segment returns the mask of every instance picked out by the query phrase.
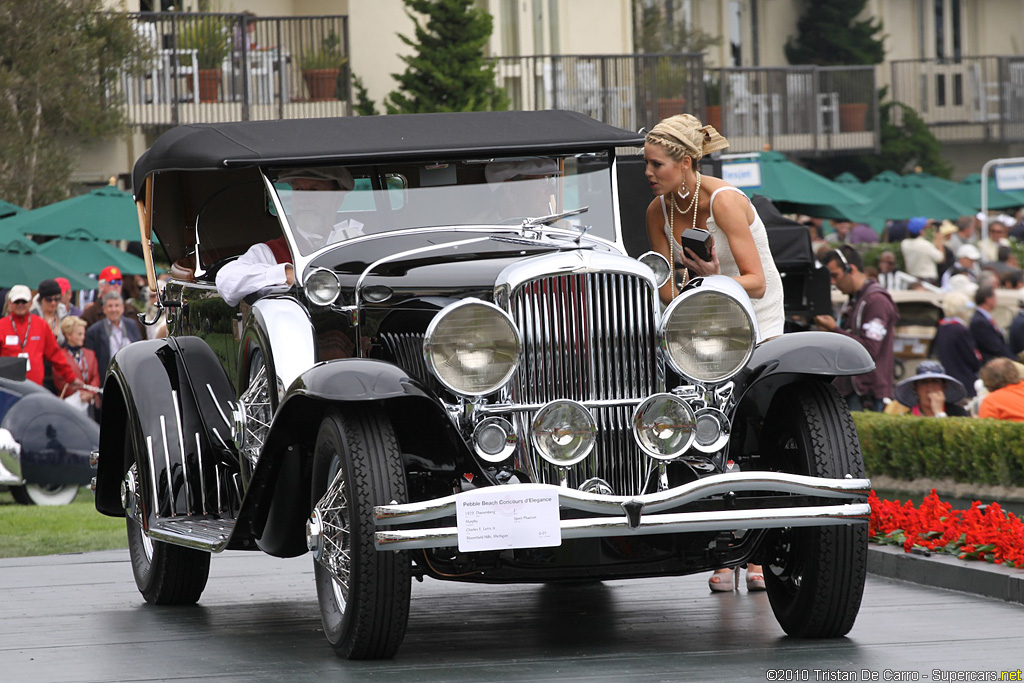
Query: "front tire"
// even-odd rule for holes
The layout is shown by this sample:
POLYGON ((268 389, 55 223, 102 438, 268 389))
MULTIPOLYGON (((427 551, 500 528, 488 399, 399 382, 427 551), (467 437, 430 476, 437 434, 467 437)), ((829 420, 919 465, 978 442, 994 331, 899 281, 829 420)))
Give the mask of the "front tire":
POLYGON ((404 638, 408 617, 411 587, 410 559, 407 552, 377 551, 373 543, 375 527, 371 514, 375 505, 406 501, 406 479, 397 440, 388 418, 376 408, 350 408, 325 416, 319 431, 315 449, 311 497, 323 522, 323 556, 314 562, 317 593, 325 636, 339 656, 351 659, 392 658, 404 638))
MULTIPOLYGON (((136 585, 146 601, 151 604, 168 605, 183 605, 197 603, 208 581, 211 553, 152 540, 144 532, 141 525, 129 515, 125 517, 129 552, 136 585)), ((126 435, 126 462, 134 464, 135 458, 130 435, 126 435)), ((146 515, 144 504, 138 506, 138 514, 146 515)))
POLYGON ((9 489, 15 501, 23 505, 50 506, 62 506, 67 505, 74 501, 78 494, 79 486, 70 484, 60 485, 49 485, 28 484, 21 486, 14 486, 9 489))
MULTIPOLYGON (((764 575, 769 600, 778 622, 788 635, 803 638, 830 638, 844 636, 850 631, 858 614, 867 574, 867 524, 782 529, 769 532, 765 540, 766 558, 764 575)), ((781 471, 829 478, 864 477, 864 469, 856 429, 845 402, 830 384, 808 381, 785 388, 776 396, 765 422, 765 436, 762 451, 781 471)))

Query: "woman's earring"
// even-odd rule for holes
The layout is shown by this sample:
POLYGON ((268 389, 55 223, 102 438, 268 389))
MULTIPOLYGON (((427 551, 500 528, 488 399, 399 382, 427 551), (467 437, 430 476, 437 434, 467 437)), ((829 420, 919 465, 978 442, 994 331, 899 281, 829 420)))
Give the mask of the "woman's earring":
POLYGON ((677 195, 680 201, 684 201, 689 198, 691 193, 684 183, 681 188, 685 191, 685 193, 679 190, 676 191, 676 195, 677 195))

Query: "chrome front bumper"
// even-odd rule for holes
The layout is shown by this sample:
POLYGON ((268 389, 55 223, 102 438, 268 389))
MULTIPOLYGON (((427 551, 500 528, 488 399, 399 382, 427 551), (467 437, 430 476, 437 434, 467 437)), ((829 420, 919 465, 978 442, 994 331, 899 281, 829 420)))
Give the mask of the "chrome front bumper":
MULTIPOLYGON (((742 472, 709 476, 670 490, 638 496, 615 496, 595 494, 547 485, 558 492, 559 507, 592 513, 601 516, 560 520, 561 538, 566 539, 730 530, 825 526, 867 523, 871 515, 868 502, 846 502, 833 505, 683 513, 666 512, 711 496, 742 492, 784 493, 851 500, 866 498, 871 488, 869 479, 833 479, 764 472, 742 472)), ((397 526, 456 516, 456 495, 419 503, 383 505, 374 507, 374 521, 377 526, 397 526)), ((375 532, 375 544, 378 550, 395 550, 458 546, 458 527, 437 528, 391 529, 375 532)), ((502 487, 512 492, 516 485, 502 487)))

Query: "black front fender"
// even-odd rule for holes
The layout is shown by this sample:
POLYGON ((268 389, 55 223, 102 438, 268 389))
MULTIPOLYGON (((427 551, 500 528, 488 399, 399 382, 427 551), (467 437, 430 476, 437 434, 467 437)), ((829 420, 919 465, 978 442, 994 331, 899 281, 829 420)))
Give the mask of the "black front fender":
POLYGON ((837 333, 818 331, 808 331, 785 334, 762 343, 756 347, 748 367, 735 378, 735 392, 738 397, 737 406, 733 419, 733 434, 730 451, 733 456, 752 452, 759 448, 756 435, 776 393, 783 386, 810 378, 821 382, 831 382, 835 377, 857 375, 872 371, 875 367, 874 361, 863 346, 854 339, 837 333))
POLYGON ((433 472, 446 472, 452 479, 455 475, 455 462, 472 460, 441 403, 403 369, 383 361, 367 359, 340 359, 320 363, 298 377, 286 393, 276 414, 244 501, 241 516, 246 517, 261 549, 269 554, 287 557, 305 553, 305 523, 313 504, 310 498, 312 456, 320 424, 329 411, 345 403, 379 403, 390 417, 405 457, 414 457, 421 466, 433 472))

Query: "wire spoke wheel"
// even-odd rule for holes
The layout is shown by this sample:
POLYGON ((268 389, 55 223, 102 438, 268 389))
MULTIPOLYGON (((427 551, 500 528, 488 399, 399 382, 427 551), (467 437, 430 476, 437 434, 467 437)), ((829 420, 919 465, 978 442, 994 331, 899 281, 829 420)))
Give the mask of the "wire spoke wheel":
POLYGON ((254 465, 258 459, 268 435, 273 415, 273 406, 271 400, 271 388, 269 374, 261 351, 257 350, 252 355, 249 371, 248 384, 240 399, 245 415, 245 445, 242 453, 254 465))
MULTIPOLYGON (((138 589, 148 603, 164 605, 178 605, 193 604, 198 601, 208 581, 211 555, 207 552, 152 540, 144 531, 140 523, 132 518, 131 514, 126 514, 126 527, 129 552, 133 573, 138 589)), ((130 434, 125 436, 125 457, 128 462, 136 462, 130 434)), ((146 504, 138 499, 139 504, 135 514, 141 519, 146 513, 146 504)), ((135 475, 139 472, 138 464, 132 464, 135 475)))
POLYGON ((319 549, 314 552, 314 570, 318 599, 325 636, 339 655, 350 659, 392 658, 403 639, 408 618, 411 587, 410 559, 407 552, 378 551, 374 545, 375 526, 372 515, 374 505, 406 500, 405 473, 397 440, 390 421, 381 410, 370 407, 355 407, 328 414, 321 423, 314 452, 311 498, 315 506, 313 517, 320 521, 319 549))

